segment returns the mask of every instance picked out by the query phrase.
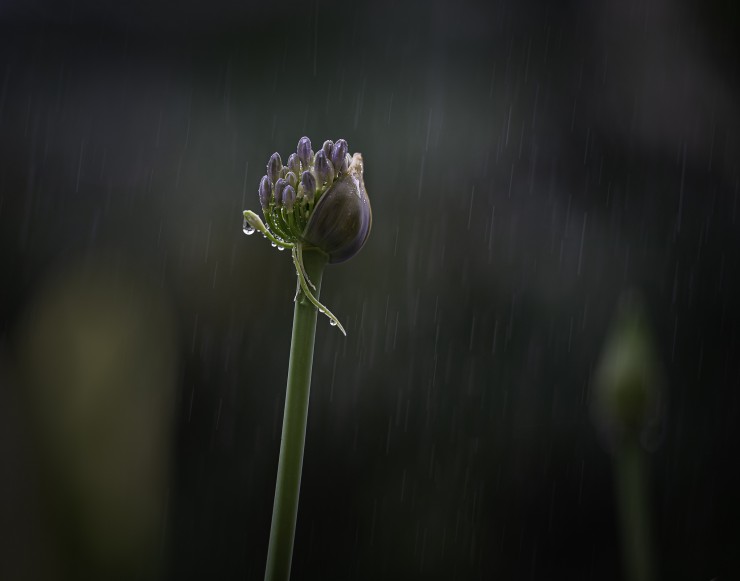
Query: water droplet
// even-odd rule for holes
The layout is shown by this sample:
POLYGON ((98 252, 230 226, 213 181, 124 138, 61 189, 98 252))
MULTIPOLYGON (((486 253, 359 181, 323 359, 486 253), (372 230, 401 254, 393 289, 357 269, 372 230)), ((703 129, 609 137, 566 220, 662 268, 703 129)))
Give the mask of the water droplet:
POLYGON ((279 246, 277 247, 279 251, 282 251, 286 249, 282 246, 279 246))
POLYGON ((330 325, 332 326, 336 326, 337 324, 337 322, 335 320, 331 319, 330 321, 330 325))
POLYGON ((274 248, 278 245, 274 242, 272 242, 271 245, 274 248))
POLYGON ((246 218, 244 218, 243 225, 243 231, 245 235, 251 235, 255 232, 255 228, 251 226, 248 222, 246 218))

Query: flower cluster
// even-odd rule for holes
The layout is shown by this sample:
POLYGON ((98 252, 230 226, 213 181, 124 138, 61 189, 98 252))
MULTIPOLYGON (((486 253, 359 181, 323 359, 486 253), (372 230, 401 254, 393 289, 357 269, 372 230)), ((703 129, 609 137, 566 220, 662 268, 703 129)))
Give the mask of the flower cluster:
POLYGON ((361 153, 349 154, 347 142, 343 139, 324 142, 320 150, 314 153, 309 137, 301 137, 295 152, 289 156, 285 165, 277 152, 270 157, 266 173, 261 179, 258 192, 265 223, 252 211, 244 211, 244 233, 251 234, 258 230, 280 250, 290 249, 294 260, 301 290, 309 300, 313 304, 344 332, 334 315, 319 302, 310 290, 315 288, 306 274, 303 259, 304 250, 320 251, 330 263, 342 262, 354 256, 366 242, 372 223, 372 213, 364 182, 364 165, 361 153))
POLYGON ((347 142, 342 138, 334 142, 327 140, 319 151, 314 154, 309 137, 302 137, 299 141, 295 152, 288 157, 287 163, 283 165, 280 153, 274 152, 267 165, 267 171, 260 181, 258 192, 263 213, 268 226, 274 236, 284 245, 300 241, 314 209, 322 195, 343 175, 347 173, 352 160, 348 152, 347 142))

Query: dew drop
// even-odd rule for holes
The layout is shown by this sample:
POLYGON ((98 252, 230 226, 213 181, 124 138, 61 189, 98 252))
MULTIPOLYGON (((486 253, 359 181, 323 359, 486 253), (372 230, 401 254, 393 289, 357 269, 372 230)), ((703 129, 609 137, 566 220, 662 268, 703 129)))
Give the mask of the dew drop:
POLYGON ((335 320, 331 319, 330 321, 330 325, 332 326, 336 326, 337 324, 337 322, 335 320))
POLYGON ((274 242, 272 242, 271 245, 274 248, 278 245, 274 242))
POLYGON ((244 218, 243 225, 243 231, 245 235, 250 235, 254 234, 255 230, 255 228, 251 226, 248 222, 246 218, 244 218))
POLYGON ((279 251, 284 251, 285 249, 285 247, 281 246, 279 246, 277 247, 279 251))

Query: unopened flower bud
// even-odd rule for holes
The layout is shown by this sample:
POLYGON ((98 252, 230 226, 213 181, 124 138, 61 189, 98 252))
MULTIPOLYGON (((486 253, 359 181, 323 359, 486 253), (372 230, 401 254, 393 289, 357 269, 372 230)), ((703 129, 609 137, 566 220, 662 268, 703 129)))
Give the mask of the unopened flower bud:
POLYGON ((335 171, 333 166, 326 156, 323 150, 321 150, 316 154, 314 162, 317 181, 319 185, 326 184, 327 187, 330 187, 334 179, 335 171))
POLYGON ((312 202, 316 191, 316 180, 313 174, 309 171, 304 171, 301 178, 301 183, 303 190, 304 196, 308 202, 312 202))
POLYGON ((295 187, 296 189, 298 180, 296 174, 290 171, 286 173, 285 179, 294 189, 295 187))
POLYGON ((301 166, 300 165, 300 161, 296 153, 292 153, 288 159, 287 165, 290 170, 296 175, 300 175, 301 166))
POLYGON ((283 204, 287 210, 292 210, 295 202, 296 196, 296 192, 294 188, 289 184, 283 189, 283 204))
POLYGON ((333 149, 334 143, 330 140, 326 140, 323 144, 322 149, 327 157, 331 160, 331 154, 333 149))
POLYGON ((311 155, 311 143, 309 138, 304 136, 299 140, 297 148, 297 156, 299 160, 300 160, 304 167, 307 167, 310 161, 311 155))
POLYGON ((283 203, 283 197, 284 189, 288 186, 288 182, 283 178, 279 178, 275 184, 275 201, 278 206, 283 203))
POLYGON ((593 405, 597 423, 611 438, 640 437, 645 441, 651 438, 650 432, 656 430, 661 418, 661 394, 663 385, 661 367, 647 324, 641 301, 636 294, 628 294, 623 297, 596 371, 593 405))
POLYGON ((258 191, 259 195, 259 198, 262 208, 266 208, 269 204, 271 193, 272 195, 272 190, 270 182, 268 176, 264 175, 260 182, 258 191))
POLYGON ((331 160, 337 172, 346 171, 346 167, 342 170, 348 151, 348 146, 347 142, 343 139, 339 139, 333 146, 331 154, 331 160))
POLYGON ((272 155, 267 165, 267 174, 272 184, 276 183, 280 176, 280 171, 282 168, 282 162, 279 153, 275 152, 272 155))

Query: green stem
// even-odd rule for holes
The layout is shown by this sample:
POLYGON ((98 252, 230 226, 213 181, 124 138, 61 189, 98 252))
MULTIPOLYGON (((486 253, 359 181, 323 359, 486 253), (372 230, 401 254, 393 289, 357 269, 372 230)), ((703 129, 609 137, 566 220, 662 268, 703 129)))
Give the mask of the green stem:
MULTIPOLYGON (((288 581, 290 573, 299 498, 309 400, 312 365, 317 314, 317 310, 302 291, 296 298, 295 305, 280 453, 265 577, 265 581, 288 581)), ((328 257, 319 251, 308 251, 303 254, 305 269, 316 287, 315 295, 319 296, 323 271, 328 257)))
POLYGON ((630 581, 650 581, 653 576, 652 568, 649 517, 649 503, 647 497, 644 453, 637 439, 627 439, 621 443, 616 453, 616 480, 621 522, 623 551, 625 562, 625 580, 630 581))

